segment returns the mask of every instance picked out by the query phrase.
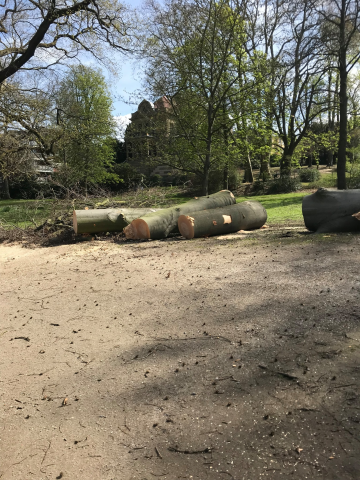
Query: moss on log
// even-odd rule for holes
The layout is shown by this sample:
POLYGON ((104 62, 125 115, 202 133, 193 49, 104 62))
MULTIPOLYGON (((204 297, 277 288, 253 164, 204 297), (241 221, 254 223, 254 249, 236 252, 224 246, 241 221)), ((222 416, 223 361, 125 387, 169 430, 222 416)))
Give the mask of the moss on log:
POLYGON ((354 232, 360 231, 360 223, 359 219, 360 207, 360 189, 337 191, 333 191, 322 188, 316 192, 303 198, 302 206, 302 210, 305 224, 308 230, 319 233, 354 232))
POLYGON ((132 239, 157 239, 166 238, 170 232, 176 231, 178 219, 180 215, 187 215, 202 210, 228 206, 236 203, 234 195, 229 190, 224 190, 205 197, 197 197, 183 204, 168 208, 155 213, 149 213, 135 220, 127 227, 124 230, 126 237, 132 239))
POLYGON ((125 208, 121 209, 102 209, 80 210, 74 210, 73 215, 73 227, 76 234, 87 233, 114 232, 122 232, 125 227, 127 226, 135 219, 142 216, 147 213, 156 212, 156 209, 144 208, 125 208))
POLYGON ((178 220, 178 225, 181 235, 188 239, 199 237, 218 235, 236 232, 240 230, 248 230, 260 228, 264 225, 267 219, 267 213, 265 209, 259 202, 253 201, 247 201, 239 204, 198 212, 187 215, 181 215, 178 220))

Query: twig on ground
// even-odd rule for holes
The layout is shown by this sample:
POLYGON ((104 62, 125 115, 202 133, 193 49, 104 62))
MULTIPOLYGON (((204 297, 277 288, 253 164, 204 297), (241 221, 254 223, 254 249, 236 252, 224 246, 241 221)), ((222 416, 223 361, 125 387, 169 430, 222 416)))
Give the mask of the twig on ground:
POLYGON ((181 450, 176 447, 168 447, 168 450, 172 452, 186 454, 197 454, 212 453, 213 449, 208 447, 202 450, 181 450))
POLYGON ((160 453, 157 447, 155 445, 155 451, 158 457, 158 458, 162 459, 163 458, 160 453))

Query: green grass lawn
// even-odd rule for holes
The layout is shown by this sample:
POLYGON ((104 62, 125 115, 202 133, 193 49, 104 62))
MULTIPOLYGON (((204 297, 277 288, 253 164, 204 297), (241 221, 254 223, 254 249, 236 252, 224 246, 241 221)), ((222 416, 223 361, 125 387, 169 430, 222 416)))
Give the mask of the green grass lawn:
POLYGON ((303 193, 295 193, 271 195, 244 197, 237 198, 237 204, 247 200, 255 200, 261 203, 267 211, 268 217, 267 224, 274 224, 296 222, 303 222, 302 209, 302 200, 304 196, 308 195, 308 193, 301 192, 303 193))
POLYGON ((24 228, 30 226, 36 226, 42 223, 54 213, 54 206, 52 200, 0 200, 0 225, 7 227, 15 227, 24 228))
MULTIPOLYGON (((0 224, 8 228, 18 227, 22 228, 39 226, 50 218, 54 219, 65 213, 71 213, 73 208, 84 209, 87 205, 91 208, 100 203, 103 208, 115 206, 119 207, 124 206, 144 207, 153 206, 158 208, 185 202, 190 199, 181 192, 177 192, 168 188, 159 188, 148 191, 144 190, 138 193, 133 192, 109 199, 100 198, 74 201, 44 200, 0 200, 0 224), (118 201, 118 205, 113 204, 118 201)), ((285 194, 256 196, 246 197, 238 197, 236 202, 242 202, 246 200, 255 200, 261 202, 268 212, 268 224, 295 222, 303 221, 301 209, 302 199, 307 193, 291 193, 285 194)))
POLYGON ((54 200, 50 199, 40 200, 0 200, 0 226, 7 228, 17 228, 36 227, 42 224, 48 219, 55 219, 61 215, 67 214, 71 214, 73 209, 93 208, 97 205, 102 208, 141 207, 148 207, 161 208, 185 202, 191 197, 187 196, 183 189, 175 187, 156 187, 132 192, 127 192, 121 195, 110 198, 94 198, 70 200, 54 200))

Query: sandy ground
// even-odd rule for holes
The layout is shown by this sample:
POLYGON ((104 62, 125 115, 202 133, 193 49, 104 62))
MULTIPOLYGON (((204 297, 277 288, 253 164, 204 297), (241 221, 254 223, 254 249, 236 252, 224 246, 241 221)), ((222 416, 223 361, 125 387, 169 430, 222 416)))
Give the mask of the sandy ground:
POLYGON ((244 235, 186 241, 176 239, 156 242, 112 244, 99 241, 45 248, 0 247, 0 479, 128 480, 177 479, 251 480, 266 479, 360 479, 360 311, 359 235, 318 236, 290 233, 244 241, 244 235))

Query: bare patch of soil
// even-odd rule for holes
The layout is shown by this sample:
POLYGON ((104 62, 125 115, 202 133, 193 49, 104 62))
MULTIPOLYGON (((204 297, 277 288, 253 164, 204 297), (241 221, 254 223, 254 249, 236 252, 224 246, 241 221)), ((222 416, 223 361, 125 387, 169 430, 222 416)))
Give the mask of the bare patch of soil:
POLYGON ((211 239, 108 243, 99 241, 34 249, 0 245, 0 400, 0 479, 89 479, 93 480, 210 479, 256 480, 266 478, 353 480, 360 478, 360 312, 359 235, 308 235, 296 228, 255 236, 244 233, 211 239))

